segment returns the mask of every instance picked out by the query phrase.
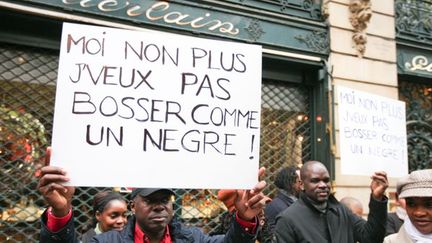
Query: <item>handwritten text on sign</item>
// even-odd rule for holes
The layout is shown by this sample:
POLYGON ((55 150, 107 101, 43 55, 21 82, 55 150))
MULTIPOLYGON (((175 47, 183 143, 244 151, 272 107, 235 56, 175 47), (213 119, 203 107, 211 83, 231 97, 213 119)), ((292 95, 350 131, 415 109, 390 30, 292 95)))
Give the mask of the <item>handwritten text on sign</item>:
POLYGON ((390 176, 399 177, 407 173, 407 148, 405 108, 404 102, 403 102, 339 86, 337 88, 339 113, 340 152, 341 158, 341 174, 347 174, 366 175, 370 176, 374 172, 380 170, 386 171, 390 176))
POLYGON ((201 39, 152 31, 143 32, 69 24, 64 24, 63 29, 55 109, 52 163, 67 169, 71 178, 71 184, 77 186, 121 186, 187 188, 251 188, 257 181, 259 150, 261 75, 261 46, 201 39))

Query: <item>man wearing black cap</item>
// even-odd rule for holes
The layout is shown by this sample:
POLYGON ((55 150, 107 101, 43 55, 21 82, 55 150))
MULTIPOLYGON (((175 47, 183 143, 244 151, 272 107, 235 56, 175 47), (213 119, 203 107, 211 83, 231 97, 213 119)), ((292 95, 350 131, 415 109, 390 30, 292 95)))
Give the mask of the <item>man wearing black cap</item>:
MULTIPOLYGON (((261 212, 267 199, 262 193, 266 183, 262 180, 251 190, 237 190, 237 196, 235 203, 237 213, 229 231, 224 235, 209 236, 203 233, 199 228, 187 227, 173 219, 173 206, 172 197, 173 193, 170 189, 154 188, 138 188, 133 190, 131 196, 132 200, 131 207, 133 214, 128 221, 127 226, 121 231, 111 231, 95 236, 92 242, 121 243, 136 243, 207 242, 255 242, 258 225, 257 215, 261 212)), ((42 216, 42 223, 40 241, 45 243, 58 242, 78 242, 74 228, 71 203, 74 191, 74 187, 66 187, 61 184, 69 180, 64 169, 52 166, 46 166, 41 169, 41 176, 38 188, 50 206, 42 216)), ((260 171, 260 176, 264 173, 263 167, 260 171)))

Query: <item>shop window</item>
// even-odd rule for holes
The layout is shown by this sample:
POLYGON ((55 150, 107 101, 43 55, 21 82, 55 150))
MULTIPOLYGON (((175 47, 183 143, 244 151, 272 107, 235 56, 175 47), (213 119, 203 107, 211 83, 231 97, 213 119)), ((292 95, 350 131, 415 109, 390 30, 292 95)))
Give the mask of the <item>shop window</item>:
POLYGON ((309 88, 284 82, 266 81, 263 82, 262 95, 261 134, 260 161, 262 166, 267 167, 267 180, 270 184, 268 188, 267 194, 273 196, 277 190, 272 183, 278 170, 285 166, 301 166, 303 162, 311 159, 311 131, 310 110, 309 105, 310 103, 309 88))
POLYGON ((1 173, 0 196, 1 217, 0 222, 0 241, 4 242, 7 238, 13 242, 22 242, 35 241, 38 233, 38 223, 39 217, 43 210, 43 203, 36 189, 38 170, 44 163, 45 149, 50 142, 55 88, 55 82, 58 59, 56 52, 40 51, 33 49, 21 48, 11 45, 0 45, 0 169, 1 173))

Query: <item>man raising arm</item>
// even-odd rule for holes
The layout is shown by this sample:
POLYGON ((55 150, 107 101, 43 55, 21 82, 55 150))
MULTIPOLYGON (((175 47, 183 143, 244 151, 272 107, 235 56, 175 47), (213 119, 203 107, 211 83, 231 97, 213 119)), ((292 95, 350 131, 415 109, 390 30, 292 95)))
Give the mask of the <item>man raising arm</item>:
POLYGON ((387 177, 385 172, 377 172, 372 176, 371 189, 371 196, 369 205, 370 211, 367 221, 355 215, 348 209, 340 204, 333 195, 330 194, 331 190, 330 177, 327 169, 320 161, 310 161, 305 163, 301 169, 301 179, 303 182, 304 190, 297 201, 277 217, 275 233, 273 238, 273 242, 283 243, 292 242, 301 243, 305 242, 336 243, 350 243, 358 241, 364 243, 373 243, 382 242, 384 237, 387 214, 387 199, 384 194, 388 184, 387 177))

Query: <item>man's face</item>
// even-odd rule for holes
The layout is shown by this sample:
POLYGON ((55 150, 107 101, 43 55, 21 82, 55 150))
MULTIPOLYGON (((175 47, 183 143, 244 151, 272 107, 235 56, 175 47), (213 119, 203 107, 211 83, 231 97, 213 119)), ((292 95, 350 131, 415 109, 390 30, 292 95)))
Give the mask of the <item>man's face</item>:
POLYGON ((143 231, 148 234, 156 234, 164 231, 166 227, 172 219, 173 215, 173 203, 171 199, 172 197, 170 193, 162 190, 163 191, 157 191, 145 197, 137 195, 133 201, 132 210, 135 214, 136 220, 138 224, 143 231))
POLYGON ((312 164, 308 167, 304 177, 302 180, 303 181, 305 194, 312 200, 318 203, 322 203, 328 200, 330 193, 331 184, 330 183, 330 177, 328 172, 324 165, 316 163, 317 164, 312 164))
POLYGON ((406 199, 406 210, 410 220, 417 230, 424 234, 432 234, 432 197, 410 197, 406 199))

